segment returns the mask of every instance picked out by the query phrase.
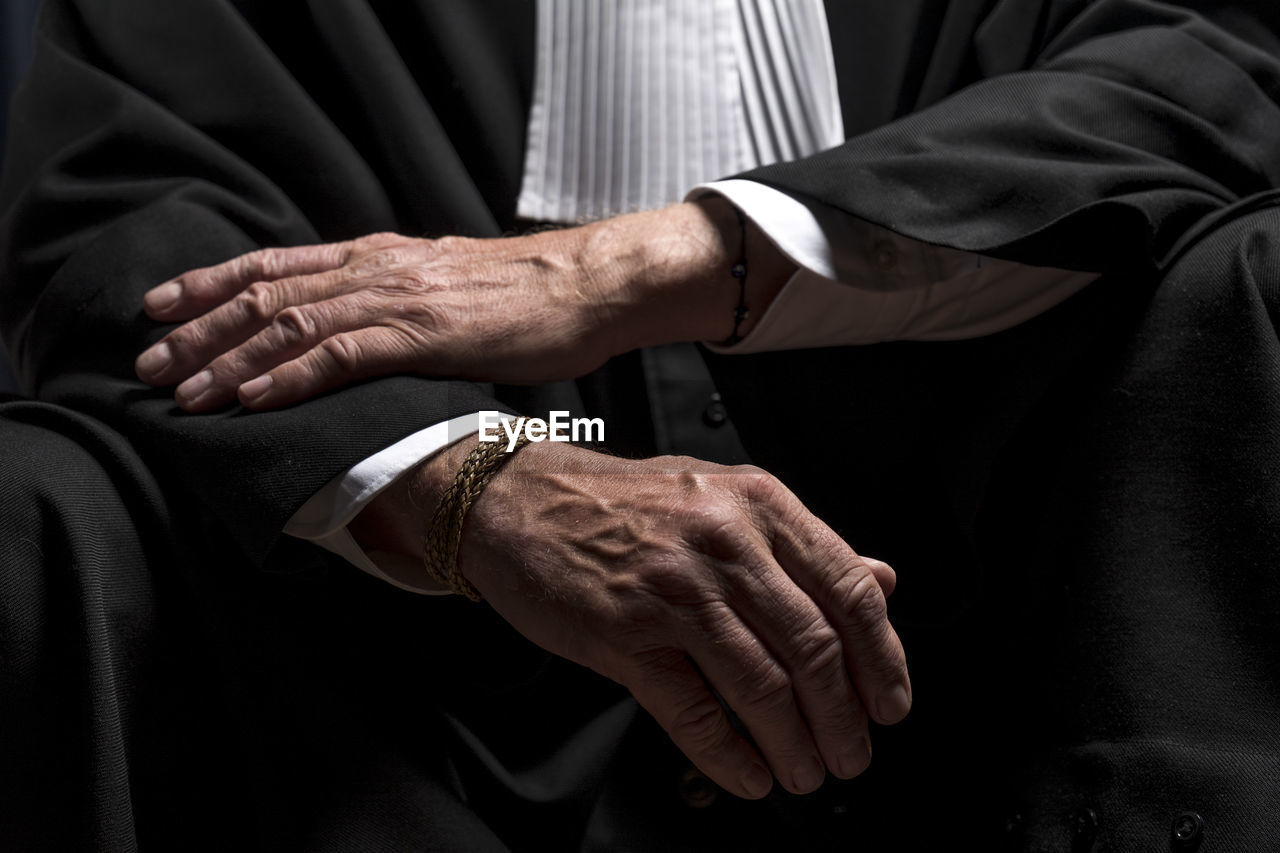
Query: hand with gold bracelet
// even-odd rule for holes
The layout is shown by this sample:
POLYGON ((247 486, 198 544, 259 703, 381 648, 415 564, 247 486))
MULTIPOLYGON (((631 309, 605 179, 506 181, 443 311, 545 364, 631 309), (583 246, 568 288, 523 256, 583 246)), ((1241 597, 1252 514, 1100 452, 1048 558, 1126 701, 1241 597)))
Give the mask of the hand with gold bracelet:
MULTIPOLYGON (((765 471, 670 457, 630 462, 561 443, 529 445, 511 457, 456 522, 458 589, 474 590, 531 641, 626 685, 708 777, 741 797, 763 797, 775 776, 791 792, 817 789, 828 771, 845 778, 859 774, 871 760, 868 719, 889 725, 907 715, 911 695, 903 651, 884 609, 896 577, 886 564, 859 556, 765 471), (745 723, 751 742, 733 729, 717 694, 745 723)), ((206 411, 238 400, 249 408, 272 409, 367 376, 404 372, 515 382, 536 382, 579 376, 621 351, 672 340, 723 340, 748 331, 794 267, 743 225, 727 202, 711 199, 580 227, 500 240, 423 240, 380 234, 343 244, 257 252, 216 267, 191 271, 147 294, 147 312, 158 321, 185 322, 137 360, 139 376, 155 385, 179 382, 177 401, 190 412, 206 411), (745 256, 746 286, 733 273, 745 256)), ((475 444, 464 440, 439 453, 383 491, 348 527, 363 547, 420 560, 433 513, 475 444)))
MULTIPOLYGON (((884 608, 896 578, 889 565, 857 554, 777 480, 758 468, 722 466, 683 457, 625 460, 564 444, 531 444, 510 457, 465 515, 457 558, 461 574, 498 613, 533 642, 625 685, 699 768, 724 788, 748 799, 766 795, 773 775, 792 793, 809 793, 821 784, 827 771, 845 779, 861 773, 872 759, 867 719, 890 725, 906 716, 912 696, 903 650, 884 608), (755 745, 735 731, 716 694, 742 719, 755 745)), ((433 510, 476 442, 459 441, 380 495, 350 527, 366 547, 419 559, 433 510)))

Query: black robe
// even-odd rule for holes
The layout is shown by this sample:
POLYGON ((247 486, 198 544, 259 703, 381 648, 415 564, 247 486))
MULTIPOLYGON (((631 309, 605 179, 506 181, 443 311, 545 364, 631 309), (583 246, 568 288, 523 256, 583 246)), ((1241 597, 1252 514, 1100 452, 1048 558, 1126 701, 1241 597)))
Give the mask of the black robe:
MULTIPOLYGON (((338 472, 428 423, 498 404, 487 387, 399 376, 370 382, 276 413, 187 416, 132 377, 132 358, 164 332, 140 314, 141 293, 172 275, 262 246, 338 240, 380 230, 496 236, 512 227, 531 80, 532 2, 187 2, 56 0, 45 8, 32 70, 17 96, 2 188, 0 330, 31 393, 98 419, 124 436, 156 479, 176 541, 153 571, 181 577, 182 641, 222 666, 174 678, 204 685, 212 704, 175 689, 180 714, 143 713, 206 767, 195 805, 165 783, 191 769, 154 760, 156 745, 138 733, 104 786, 131 786, 136 832, 164 850, 175 827, 200 815, 214 827, 184 846, 222 846, 237 832, 263 847, 453 847, 483 819, 510 845, 535 845, 537 832, 692 847, 727 831, 768 850, 781 832, 894 849, 928 837, 968 846, 1082 844, 1164 847, 1176 815, 1196 810, 1216 843, 1255 849, 1274 836, 1276 678, 1272 531, 1275 519, 1269 272, 1276 256, 1260 222, 1280 174, 1280 12, 1266 2, 899 0, 829 5, 849 144, 809 159, 759 170, 749 177, 826 202, 915 238, 1023 261, 1107 273, 1091 290, 1031 324, 982 341, 716 359, 717 376, 752 452, 861 549, 894 561, 903 575, 893 612, 911 655, 918 703, 908 724, 877 734, 876 768, 863 779, 805 798, 689 809, 656 780, 681 766, 622 732, 630 707, 606 686, 525 649, 482 610, 404 599, 279 533, 297 506, 338 472), (505 738, 485 714, 493 696, 526 700, 528 730, 505 738), (459 634, 476 642, 458 673, 416 648, 456 648, 459 634), (567 740, 586 717, 612 721, 592 750, 567 740), (261 647, 292 692, 240 664, 261 647), (205 744, 179 722, 210 718, 231 730, 205 744), (232 818, 203 809, 235 781, 232 818), (493 687, 459 686, 468 672, 493 670, 493 687), (548 770, 554 743, 578 765, 548 770), (323 637, 328 620, 341 624, 351 643, 323 637), (431 738, 406 707, 429 707, 431 738), (245 564, 274 570, 262 576, 218 567, 245 564), (301 597, 327 620, 290 610, 301 597), (312 693, 339 710, 317 713, 312 693), (404 675, 427 670, 428 687, 404 675)), ((66 831, 127 838, 119 817, 66 831)), ((107 680, 147 684, 138 667, 118 663, 107 680)))

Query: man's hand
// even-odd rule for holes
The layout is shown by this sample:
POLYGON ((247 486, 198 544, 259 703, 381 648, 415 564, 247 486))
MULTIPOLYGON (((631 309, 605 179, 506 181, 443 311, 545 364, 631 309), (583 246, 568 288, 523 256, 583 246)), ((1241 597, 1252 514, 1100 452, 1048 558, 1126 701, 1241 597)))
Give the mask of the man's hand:
MULTIPOLYGON (((886 616, 885 599, 896 579, 888 565, 858 555, 775 479, 754 467, 729 468, 686 458, 626 461, 565 445, 528 445, 501 470, 467 515, 458 565, 496 611, 532 641, 625 685, 706 775, 736 795, 755 799, 768 793, 773 775, 791 792, 806 793, 819 787, 827 770, 842 778, 856 776, 871 761, 867 714, 883 725, 898 722, 910 708, 910 689, 902 647, 886 616), (735 730, 717 696, 741 719, 755 746, 735 730)), ((419 478, 383 494, 351 527, 366 547, 418 554, 422 520, 472 445, 461 441, 426 466, 419 478)))
MULTIPOLYGON (((430 240, 383 233, 344 243, 255 252, 214 267, 190 271, 146 294, 145 309, 154 320, 184 323, 137 359, 138 376, 152 385, 179 384, 175 399, 188 412, 206 411, 238 400, 252 409, 277 408, 355 380, 400 372, 527 384, 577 377, 599 366, 611 356, 641 346, 684 340, 723 339, 732 331, 739 286, 730 273, 742 250, 741 228, 726 202, 715 199, 605 221, 589 226, 496 240, 453 238, 430 240)), ((761 237, 749 240, 749 302, 757 318, 794 268, 761 237)), ((755 318, 750 316, 739 331, 746 332, 755 318)))

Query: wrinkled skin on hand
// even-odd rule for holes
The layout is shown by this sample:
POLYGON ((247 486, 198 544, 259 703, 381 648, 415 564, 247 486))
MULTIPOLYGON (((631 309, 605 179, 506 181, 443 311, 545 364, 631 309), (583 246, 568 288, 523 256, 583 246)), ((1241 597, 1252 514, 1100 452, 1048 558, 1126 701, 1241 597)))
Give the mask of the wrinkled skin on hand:
MULTIPOLYGON (((467 516, 458 565, 496 611, 533 642, 625 685, 705 774, 739 797, 762 798, 776 779, 796 794, 815 790, 829 771, 846 779, 863 771, 871 760, 868 717, 886 725, 899 721, 910 708, 910 688, 901 644, 886 616, 885 599, 896 580, 890 567, 855 553, 774 478, 754 468, 728 468, 690 459, 622 460, 550 442, 526 447, 492 481, 467 516), (750 740, 734 731, 721 698, 747 728, 750 740)), ((728 272, 742 251, 737 219, 726 206, 688 204, 577 228, 501 240, 425 240, 384 233, 344 243, 256 252, 211 268, 193 270, 147 294, 146 310, 155 320, 182 324, 137 360, 138 376, 154 385, 179 384, 175 397, 184 410, 200 413, 238 400, 252 409, 276 408, 360 378, 399 372, 531 383, 579 376, 621 351, 668 341, 722 339, 732 331, 738 288, 728 272)), ((349 526, 363 547, 418 556, 425 520, 469 449, 463 441, 418 467, 372 501, 349 526)), ((791 271, 790 263, 747 235, 752 305, 766 305, 791 271)))
POLYGON ((341 384, 375 375, 411 373, 535 382, 541 375, 577 375, 595 368, 609 354, 588 336, 586 320, 574 311, 586 309, 587 301, 562 288, 569 279, 554 272, 574 263, 568 248, 542 240, 534 254, 519 240, 416 239, 394 234, 375 234, 352 242, 251 253, 217 267, 191 271, 147 296, 147 311, 158 320, 189 320, 138 361, 139 375, 152 384, 178 383, 177 399, 188 411, 202 411, 235 401, 237 389, 244 403, 262 408, 290 403, 341 384), (269 386, 256 396, 242 384, 263 375, 270 376, 269 386), (531 353, 527 343, 554 342, 531 353), (165 293, 178 292, 177 302, 164 304, 165 293))
POLYGON ((910 688, 902 646, 886 615, 886 598, 896 579, 889 565, 858 555, 771 475, 752 467, 726 467, 687 458, 622 460, 574 447, 544 443, 525 447, 497 476, 469 513, 458 562, 463 572, 507 621, 543 648, 587 666, 627 687, 701 770, 727 790, 748 799, 766 795, 774 775, 790 792, 807 793, 821 785, 827 770, 844 779, 859 774, 871 761, 867 714, 882 725, 898 722, 910 708, 910 688), (715 694, 719 694, 745 725, 755 746, 734 731, 715 694))
MULTIPOLYGON (((726 204, 709 202, 626 216, 588 226, 487 241, 452 237, 433 240, 381 233, 342 243, 257 251, 214 267, 192 270, 151 290, 145 297, 146 312, 157 321, 182 324, 136 360, 138 376, 153 386, 179 384, 174 398, 188 412, 205 411, 237 401, 255 410, 281 407, 355 380, 398 373, 523 383, 573 378, 593 370, 611 356, 641 346, 680 340, 718 339, 728 336, 739 289, 729 272, 741 249, 742 231, 726 204)), ((753 242, 752 300, 762 309, 792 269, 762 238, 753 242)))

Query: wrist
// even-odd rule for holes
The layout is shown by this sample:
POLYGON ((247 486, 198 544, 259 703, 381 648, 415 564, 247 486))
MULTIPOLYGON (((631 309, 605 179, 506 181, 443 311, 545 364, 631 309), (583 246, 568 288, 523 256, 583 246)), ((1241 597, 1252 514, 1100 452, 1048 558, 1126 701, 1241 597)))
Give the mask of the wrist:
POLYGON ((348 525, 348 530, 359 545, 367 551, 382 551, 418 561, 421 557, 423 541, 431 516, 474 444, 474 437, 468 437, 447 446, 402 476, 372 499, 348 525))
MULTIPOLYGON (((736 330, 731 329, 729 334, 736 334, 740 340, 752 331, 769 308, 778 294, 797 271, 798 266, 779 251, 776 245, 754 221, 747 219, 740 225, 745 241, 745 250, 741 256, 745 261, 746 277, 744 300, 748 313, 736 330)), ((709 337, 704 339, 712 343, 724 342, 731 335, 727 334, 720 337, 709 337)), ((733 320, 732 316, 722 321, 722 326, 732 324, 733 320)), ((721 314, 726 313, 721 306, 721 314)))
POLYGON ((741 220, 734 207, 721 197, 711 196, 656 211, 619 217, 584 229, 585 268, 598 271, 593 278, 609 280, 613 299, 608 306, 614 355, 640 347, 687 341, 723 342, 733 334, 748 334, 796 268, 752 222, 741 220), (745 259, 745 290, 732 272, 745 259), (740 323, 735 319, 740 297, 748 312, 740 323))
POLYGON ((522 570, 520 553, 534 535, 546 527, 548 511, 554 513, 559 490, 564 488, 566 480, 586 469, 599 454, 572 445, 545 441, 528 444, 502 468, 475 501, 467 515, 457 553, 458 568, 464 578, 482 592, 496 587, 515 588, 519 583, 518 571, 522 570))
MULTIPOLYGON (((498 471, 466 514, 457 555, 458 566, 464 578, 483 590, 487 584, 498 582, 491 577, 496 568, 511 570, 510 547, 513 537, 520 540, 537 523, 536 510, 540 501, 549 495, 545 480, 582 468, 595 453, 570 445, 543 442, 527 445, 498 471)), ((423 559, 424 540, 436 511, 476 443, 474 435, 449 445, 386 488, 351 521, 347 528, 365 551, 383 551, 417 562, 423 559)))

